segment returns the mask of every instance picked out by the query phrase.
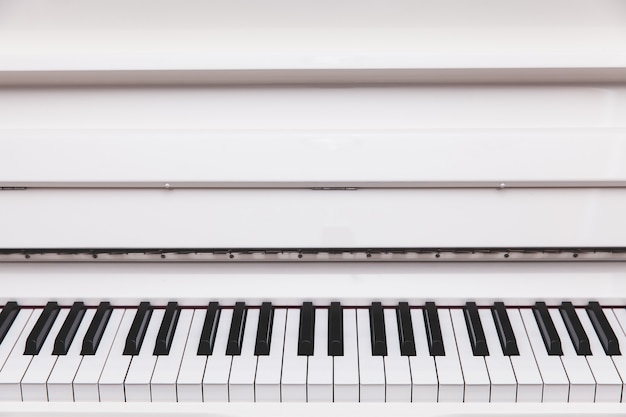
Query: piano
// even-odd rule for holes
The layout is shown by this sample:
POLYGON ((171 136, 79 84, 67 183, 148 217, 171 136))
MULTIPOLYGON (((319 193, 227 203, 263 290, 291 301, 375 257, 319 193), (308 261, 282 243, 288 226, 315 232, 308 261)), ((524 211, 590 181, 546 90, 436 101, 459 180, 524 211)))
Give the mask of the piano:
POLYGON ((294 415, 553 416, 616 416, 626 414, 626 165, 626 3, 617 0, 437 1, 209 1, 86 0, 71 3, 46 0, 1 0, 0 9, 0 416, 200 416, 294 415))

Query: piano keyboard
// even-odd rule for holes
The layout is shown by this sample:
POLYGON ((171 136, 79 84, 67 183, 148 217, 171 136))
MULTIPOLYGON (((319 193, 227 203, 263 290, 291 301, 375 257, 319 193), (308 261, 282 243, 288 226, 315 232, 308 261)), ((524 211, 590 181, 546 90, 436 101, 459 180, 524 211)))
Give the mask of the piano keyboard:
POLYGON ((164 307, 153 307, 147 301, 134 308, 117 308, 104 301, 95 309, 78 302, 67 308, 50 301, 43 307, 23 307, 9 301, 0 313, 0 397, 3 401, 152 402, 488 402, 621 402, 626 372, 626 334, 626 308, 603 307, 594 301, 582 307, 566 302, 554 307, 538 301, 533 307, 508 307, 498 302, 488 308, 468 302, 461 308, 445 308, 430 302, 416 307, 403 302, 395 306, 383 306, 378 302, 361 307, 339 305, 315 306, 308 301, 297 307, 277 307, 268 302, 252 308, 239 301, 233 306, 220 306, 216 301, 203 308, 182 308, 174 301, 164 307))

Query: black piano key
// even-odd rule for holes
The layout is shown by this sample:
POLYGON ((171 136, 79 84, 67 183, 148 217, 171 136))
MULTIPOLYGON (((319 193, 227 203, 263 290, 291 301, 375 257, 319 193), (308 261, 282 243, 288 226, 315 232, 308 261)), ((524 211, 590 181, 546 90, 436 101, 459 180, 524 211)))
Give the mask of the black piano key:
POLYGON ((495 302, 492 310, 492 314, 504 356, 519 356, 519 351, 514 333, 504 303, 500 302, 495 302))
POLYGON ((138 355, 140 351, 153 310, 153 309, 149 302, 141 302, 138 309, 126 340, 125 349, 123 353, 125 355, 138 355))
POLYGON ((95 355, 105 330, 113 310, 109 302, 101 302, 98 307, 88 330, 83 341, 81 355, 95 355))
POLYGON ((75 302, 71 308, 69 313, 56 338, 53 349, 53 355, 66 355, 75 336, 79 326, 86 312, 86 308, 83 302, 75 302))
POLYGON ((170 350, 180 315, 180 308, 177 302, 168 302, 165 313, 158 333, 156 343, 153 354, 159 356, 168 355, 170 350))
POLYGON ((563 355, 561 343, 560 339, 550 315, 547 307, 544 302, 536 302, 533 308, 533 312, 547 351, 548 355, 563 355))
POLYGON ((247 313, 247 309, 244 302, 236 302, 232 318, 226 352, 227 355, 240 355, 244 336, 244 332, 247 313))
POLYGON ((328 356, 344 356, 343 331, 343 309, 339 302, 331 302, 328 313, 328 356))
POLYGON ((4 307, 0 315, 0 344, 1 344, 12 325, 19 312, 20 308, 16 302, 8 302, 4 307))
POLYGON ((303 356, 311 356, 314 352, 314 340, 315 318, 315 310, 311 302, 305 302, 300 310, 299 336, 298 345, 298 355, 303 356))
POLYGON ((396 311, 398 326, 401 355, 406 356, 416 356, 416 347, 415 343, 411 313, 407 302, 400 302, 396 311))
POLYGON ((601 343, 606 354, 609 355, 621 355, 618 341, 616 336, 598 302, 589 302, 588 306, 586 307, 587 313, 591 321, 601 343))
POLYGON ((380 302, 373 302, 369 310, 370 326, 372 353, 373 356, 386 356, 387 354, 386 336, 384 316, 382 305, 380 302))
POLYGON ((212 355, 216 337, 220 314, 221 311, 217 302, 210 302, 208 306, 197 352, 198 355, 212 355))
POLYGON ((474 357, 475 356, 489 356, 489 353, 486 339, 478 311, 477 306, 475 302, 467 302, 463 310, 467 329, 474 357))
POLYGON ((425 326, 429 350, 431 356, 445 356, 445 348, 443 342, 440 324, 438 315, 437 308, 434 302, 426 302, 423 310, 425 326))
POLYGON ((255 355, 269 355, 270 351, 271 339, 273 326, 274 312, 273 305, 269 302, 263 302, 260 311, 256 338, 255 351, 255 355))
POLYGON ((37 355, 43 345, 60 310, 60 308, 56 302, 48 302, 30 334, 27 338, 24 355, 37 355))
POLYGON ((571 302, 563 302, 559 309, 571 340, 578 355, 591 355, 590 343, 587 335, 581 323, 573 305, 571 302))

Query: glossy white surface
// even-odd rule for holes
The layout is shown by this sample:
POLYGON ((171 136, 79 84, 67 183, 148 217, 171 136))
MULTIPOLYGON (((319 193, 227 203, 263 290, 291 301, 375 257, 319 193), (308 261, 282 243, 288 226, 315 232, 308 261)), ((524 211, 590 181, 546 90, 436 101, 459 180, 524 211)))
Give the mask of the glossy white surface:
POLYGON ((228 306, 245 299, 248 305, 259 305, 264 301, 270 301, 277 305, 297 305, 306 300, 325 305, 337 300, 347 305, 368 305, 375 299, 389 306, 404 300, 419 306, 426 301, 436 301, 440 305, 462 305, 470 299, 481 305, 491 305, 496 301, 503 301, 509 305, 531 305, 539 299, 555 306, 567 299, 580 306, 594 299, 606 305, 626 305, 626 269, 623 263, 564 262, 528 263, 357 263, 351 262, 338 264, 309 263, 289 264, 264 263, 232 264, 217 263, 203 264, 176 263, 94 264, 2 264, 0 275, 3 287, 0 303, 16 300, 25 305, 43 305, 51 299, 68 306, 78 299, 92 306, 109 299, 113 305, 138 305, 141 301, 150 300, 153 305, 165 306, 169 301, 178 301, 181 305, 205 307, 209 301, 218 301, 228 306), (93 284, 107 282, 106 287, 93 284))
MULTIPOLYGON (((399 126, 383 130, 373 129, 319 130, 319 120, 311 119, 306 130, 273 130, 243 131, 174 129, 162 130, 116 130, 112 129, 76 130, 0 130, 0 143, 9 157, 0 167, 0 187, 151 187, 155 188, 208 187, 399 187, 476 186, 496 188, 503 182, 506 187, 603 186, 626 185, 626 128, 605 126, 572 128, 537 127, 525 126, 501 128, 431 128, 403 129, 399 126)), ((331 107, 335 101, 356 100, 359 95, 370 95, 372 100, 390 100, 390 106, 399 106, 390 99, 405 94, 399 90, 358 89, 352 93, 328 91, 326 99, 331 107)), ((431 95, 434 100, 450 100, 445 93, 421 89, 414 93, 431 95)), ((395 110, 403 112, 419 105, 418 99, 405 97, 404 107, 395 110)), ((324 97, 314 91, 302 91, 323 108, 324 97)), ((621 113, 624 99, 621 92, 612 106, 621 113)), ((366 112, 362 103, 351 103, 354 112, 366 112)), ((381 111, 377 118, 392 117, 387 109, 381 111)), ((212 94, 231 100, 226 92, 217 91, 212 94)), ((230 93, 242 100, 249 92, 230 93)), ((529 104, 516 102, 520 112, 529 104)), ((285 111, 297 112, 297 101, 291 109, 285 111)), ((275 105, 282 105, 280 94, 275 105)))
POLYGON ((476 5, 456 0, 439 2, 394 0, 390 3, 379 0, 363 2, 349 1, 338 5, 328 0, 316 3, 274 0, 262 5, 252 1, 240 0, 235 2, 186 0, 175 5, 168 2, 154 3, 144 0, 102 2, 91 0, 78 5, 62 4, 45 0, 14 1, 4 0, 2 4, 0 59, 3 71, 135 69, 202 69, 415 68, 502 67, 506 68, 623 67, 626 63, 622 47, 626 39, 624 3, 616 0, 595 1, 593 5, 583 1, 483 1, 476 5))
POLYGON ((0 224, 4 232, 0 242, 0 248, 262 248, 475 247, 545 247, 626 246, 626 222, 617 221, 626 210, 626 194, 620 189, 601 189, 384 189, 370 189, 354 191, 272 190, 46 190, 0 191, 0 224))
POLYGON ((254 131, 303 130, 356 131, 424 129, 597 129, 626 127, 626 88, 623 83, 571 84, 537 84, 528 85, 502 84, 409 85, 393 86, 368 85, 352 86, 285 86, 155 87, 133 88, 115 86, 74 88, 0 88, 1 129, 28 130, 23 135, 36 137, 34 130, 43 129, 42 135, 52 134, 51 130, 61 130, 60 136, 66 136, 68 130, 95 130, 92 134, 99 135, 120 130, 160 131, 165 135, 191 129, 207 130, 254 131))

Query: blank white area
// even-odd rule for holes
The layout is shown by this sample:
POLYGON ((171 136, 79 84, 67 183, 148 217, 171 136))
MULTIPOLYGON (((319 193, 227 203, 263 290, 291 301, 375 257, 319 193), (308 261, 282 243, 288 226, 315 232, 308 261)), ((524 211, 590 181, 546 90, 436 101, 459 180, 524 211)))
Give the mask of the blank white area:
POLYGON ((169 300, 185 305, 205 306, 209 301, 219 301, 225 306, 243 300, 250 305, 260 305, 262 301, 270 301, 277 305, 299 305, 305 300, 322 305, 338 300, 347 305, 369 305, 373 300, 392 306, 403 300, 419 306, 426 301, 435 301, 441 305, 463 305, 471 299, 482 305, 492 305, 494 301, 503 301, 510 305, 531 305, 539 299, 556 306, 566 299, 580 306, 594 299, 606 305, 626 305, 626 269, 623 263, 545 263, 372 263, 232 264, 149 263, 139 264, 118 263, 114 264, 3 264, 0 273, 3 289, 0 304, 14 299, 25 305, 42 305, 53 299, 66 306, 79 299, 94 306, 105 299, 115 305, 136 305, 141 301, 149 300, 155 305, 165 306, 169 300))
MULTIPOLYGON (((24 417, 71 416, 98 415, 98 417, 147 417, 151 416, 168 417, 173 415, 188 417, 211 414, 227 417, 246 417, 256 415, 282 417, 300 416, 305 417, 356 415, 366 417, 377 417, 383 415, 390 415, 400 417, 415 417, 416 404, 406 403, 289 403, 285 404, 267 403, 228 403, 224 402, 202 403, 51 403, 44 404, 9 402, 3 404, 0 417, 24 417)), ((455 404, 419 403, 419 417, 467 417, 476 416, 511 417, 516 416, 561 417, 565 415, 580 417, 614 417, 623 415, 624 405, 617 403, 580 403, 576 404, 558 403, 513 404, 509 403, 483 403, 477 404, 459 403, 455 404)))
POLYGON ((143 190, 31 189, 23 191, 5 191, 0 193, 0 248, 253 248, 484 247, 545 247, 626 246, 626 222, 621 220, 626 212, 626 195, 622 189, 569 189, 365 189, 356 191, 274 190, 143 190))
MULTIPOLYGON (((626 185, 626 128, 530 128, 525 128, 388 129, 328 130, 324 129, 259 131, 102 129, 72 130, 52 129, 0 130, 0 144, 6 157, 0 167, 0 186, 82 186, 119 187, 138 186, 163 187, 166 182, 173 188, 195 186, 216 187, 253 186, 268 187, 372 186, 377 187, 463 185, 497 187, 504 182, 507 186, 626 185)), ((333 102, 337 97, 329 90, 326 100, 333 102)), ((251 119, 243 119, 240 124, 254 124, 251 119)), ((389 115, 382 108, 379 117, 385 118, 389 115)), ((260 103, 257 111, 264 111, 260 103)))
POLYGON ((174 187, 186 182, 206 185, 233 182, 263 183, 334 182, 443 182, 468 183, 485 180, 489 183, 535 181, 548 182, 625 181, 626 149, 624 134, 626 123, 626 86, 617 84, 598 85, 448 86, 293 87, 95 88, 0 88, 0 144, 5 151, 0 158, 0 182, 4 185, 17 182, 47 184, 79 182, 171 183, 174 187))
POLYGON ((153 69, 340 68, 422 67, 429 68, 464 67, 618 67, 626 64, 623 46, 626 42, 626 5, 620 0, 556 0, 508 1, 488 0, 469 2, 461 0, 432 1, 391 0, 345 1, 339 4, 330 0, 310 1, 271 0, 261 3, 250 0, 186 0, 177 2, 140 0, 61 2, 49 0, 3 0, 0 4, 0 70, 82 69, 153 69))
MULTIPOLYGON (((103 417, 146 417, 153 416, 164 417, 172 415, 190 417, 211 413, 226 417, 245 417, 253 415, 284 417, 298 416, 307 417, 342 415, 357 415, 367 417, 375 417, 387 414, 400 417, 410 417, 415 416, 416 405, 408 403, 299 403, 278 404, 274 403, 228 403, 224 402, 204 403, 55 403, 43 404, 10 402, 3 404, 3 408, 0 412, 0 417, 44 417, 49 415, 58 416, 80 416, 96 414, 103 417)), ((566 403, 529 404, 491 403, 468 404, 464 403, 419 403, 420 417, 466 417, 477 416, 509 417, 518 416, 561 417, 565 415, 572 415, 578 417, 614 417, 622 415, 624 408, 623 404, 595 403, 570 404, 566 403)))
POLYGON ((0 129, 226 129, 230 130, 341 129, 356 130, 388 129, 525 128, 593 128, 626 127, 626 88, 623 84, 575 85, 489 85, 372 86, 262 87, 254 86, 228 87, 125 87, 8 88, 0 89, 0 129))

